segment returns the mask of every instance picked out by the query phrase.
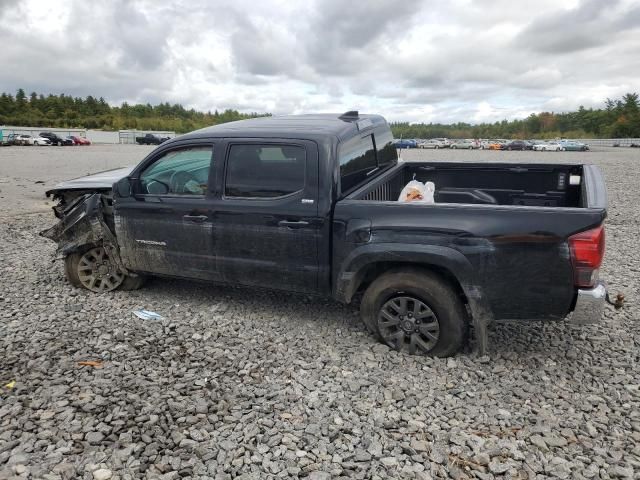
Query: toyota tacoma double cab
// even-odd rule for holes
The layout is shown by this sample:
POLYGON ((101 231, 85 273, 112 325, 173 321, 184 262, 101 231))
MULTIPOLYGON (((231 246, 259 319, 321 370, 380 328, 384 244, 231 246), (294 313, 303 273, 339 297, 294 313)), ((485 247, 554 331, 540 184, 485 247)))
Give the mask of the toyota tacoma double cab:
POLYGON ((572 164, 481 163, 458 162, 400 162, 391 131, 384 117, 348 112, 342 115, 325 114, 258 118, 209 127, 165 142, 135 166, 68 181, 47 192, 59 201, 53 210, 60 221, 41 235, 58 242, 57 255, 64 260, 66 276, 72 285, 96 292, 139 288, 147 276, 177 277, 284 290, 331 297, 344 304, 359 299, 362 320, 370 332, 391 348, 413 354, 454 355, 473 331, 481 351, 486 344, 486 325, 493 320, 568 320, 578 323, 594 322, 601 317, 607 291, 597 275, 604 253, 607 200, 603 178, 597 166, 572 164), (400 191, 411 180, 435 184, 434 203, 399 201, 400 191))

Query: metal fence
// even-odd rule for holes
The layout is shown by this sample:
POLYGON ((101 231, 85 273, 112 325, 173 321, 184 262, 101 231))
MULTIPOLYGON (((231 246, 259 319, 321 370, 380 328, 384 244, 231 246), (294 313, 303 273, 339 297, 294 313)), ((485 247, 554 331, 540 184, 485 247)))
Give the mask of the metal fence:
POLYGON ((86 137, 86 129, 69 128, 65 129, 58 128, 36 127, 6 126, 0 126, 0 130, 2 130, 4 137, 8 136, 10 134, 37 136, 42 132, 52 132, 62 137, 71 136, 77 136, 86 137))
POLYGON ((591 145, 589 146, 607 147, 618 146, 623 147, 627 147, 633 143, 637 145, 640 144, 640 138, 620 138, 604 139, 598 138, 600 139, 571 139, 584 143, 591 145))
POLYGON ((42 132, 52 132, 63 138, 67 136, 77 136, 86 138, 93 143, 116 144, 135 144, 135 138, 150 133, 162 137, 168 137, 172 138, 176 136, 176 132, 170 131, 130 130, 110 131, 81 129, 77 128, 60 128, 38 127, 4 126, 0 125, 1 130, 4 138, 11 134, 37 136, 42 132))

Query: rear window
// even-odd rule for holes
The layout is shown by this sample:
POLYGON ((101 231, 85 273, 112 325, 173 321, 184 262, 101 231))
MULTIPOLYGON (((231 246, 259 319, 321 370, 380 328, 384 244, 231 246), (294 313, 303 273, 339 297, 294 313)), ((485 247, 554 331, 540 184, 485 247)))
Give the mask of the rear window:
POLYGON ((377 163, 373 135, 367 135, 363 137, 355 137, 339 145, 338 155, 340 167, 341 185, 342 194, 350 190, 365 179, 368 173, 377 168, 377 163))
POLYGON ((235 144, 231 146, 227 162, 227 168, 225 186, 225 197, 261 198, 273 198, 285 196, 303 190, 305 183, 305 175, 306 153, 302 146, 288 145, 235 144))
POLYGON ((389 166, 397 163, 397 152, 392 133, 387 127, 371 134, 352 138, 339 145, 338 153, 341 181, 341 193, 345 194, 366 180, 367 176, 375 170, 389 166))
POLYGON ((384 131, 375 133, 375 142, 377 149, 377 154, 378 166, 382 168, 397 162, 397 151, 393 142, 393 136, 391 130, 384 130, 384 131))

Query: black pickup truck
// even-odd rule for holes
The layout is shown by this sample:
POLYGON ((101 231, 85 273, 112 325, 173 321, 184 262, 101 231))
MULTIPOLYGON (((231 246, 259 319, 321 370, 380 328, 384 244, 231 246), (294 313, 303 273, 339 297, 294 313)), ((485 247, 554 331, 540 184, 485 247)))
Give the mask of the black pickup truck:
POLYGON ((72 140, 65 138, 63 138, 56 134, 52 132, 41 132, 39 136, 45 138, 50 141, 52 145, 63 146, 68 146, 74 144, 72 140))
POLYGON ((190 278, 329 296, 346 304, 358 297, 364 323, 381 341, 400 351, 446 356, 457 352, 471 329, 483 347, 487 323, 495 319, 536 320, 566 318, 581 324, 596 321, 601 316, 607 290, 597 277, 604 253, 604 225, 607 203, 606 191, 599 168, 589 165, 497 163, 399 163, 388 123, 380 116, 348 112, 342 115, 311 115, 259 118, 205 128, 164 143, 135 167, 111 171, 66 182, 46 193, 60 200, 54 210, 61 222, 41 234, 57 242, 69 282, 96 292, 140 287, 146 275, 190 278), (412 179, 436 184, 435 204, 398 202, 401 189, 412 179))
POLYGON ((136 143, 140 145, 159 145, 165 141, 169 140, 169 137, 160 137, 150 133, 148 133, 143 136, 139 136, 135 138, 136 143))

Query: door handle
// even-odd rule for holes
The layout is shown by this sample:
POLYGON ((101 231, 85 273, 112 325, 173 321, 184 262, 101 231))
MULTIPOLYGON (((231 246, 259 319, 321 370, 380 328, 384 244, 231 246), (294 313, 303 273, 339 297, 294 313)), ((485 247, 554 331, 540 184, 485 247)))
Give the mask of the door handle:
POLYGON ((309 222, 305 221, 293 221, 283 220, 278 222, 278 226, 290 228, 290 229, 303 228, 309 225, 309 222))
POLYGON ((183 219, 184 220, 196 223, 202 223, 204 222, 209 218, 205 215, 185 215, 184 214, 183 219))

